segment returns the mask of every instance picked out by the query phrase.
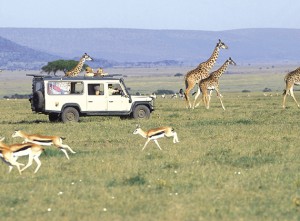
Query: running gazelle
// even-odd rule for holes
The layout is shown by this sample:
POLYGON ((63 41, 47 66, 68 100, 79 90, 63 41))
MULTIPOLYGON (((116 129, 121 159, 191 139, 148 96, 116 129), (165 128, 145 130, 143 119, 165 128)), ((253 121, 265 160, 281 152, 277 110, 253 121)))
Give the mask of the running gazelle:
POLYGON ((142 150, 144 150, 148 143, 152 140, 153 140, 160 150, 162 150, 157 140, 158 139, 164 137, 173 137, 173 143, 177 143, 179 142, 177 134, 172 127, 167 126, 151 129, 145 132, 140 127, 140 125, 137 125, 135 131, 134 130, 133 134, 139 134, 143 137, 147 139, 142 150))
POLYGON ((32 143, 13 144, 9 145, 8 145, 2 142, 5 138, 3 136, 0 140, 0 156, 4 162, 8 164, 9 166, 9 171, 10 173, 14 165, 15 166, 16 166, 20 174, 23 171, 32 165, 34 159, 37 164, 37 166, 34 172, 35 173, 38 171, 41 165, 41 160, 40 162, 39 157, 43 151, 44 150, 40 145, 32 143), (24 166, 25 165, 17 162, 18 157, 23 156, 28 156, 29 157, 27 165, 21 169, 20 170, 20 166, 24 166))
POLYGON ((36 144, 49 146, 52 144, 54 145, 62 151, 64 152, 64 153, 68 160, 69 158, 68 154, 66 150, 67 149, 72 153, 77 153, 71 149, 68 145, 64 144, 62 144, 62 140, 66 138, 64 138, 57 136, 47 136, 35 134, 27 134, 22 131, 18 130, 16 130, 12 135, 12 137, 20 137, 24 138, 24 142, 31 142, 36 144))

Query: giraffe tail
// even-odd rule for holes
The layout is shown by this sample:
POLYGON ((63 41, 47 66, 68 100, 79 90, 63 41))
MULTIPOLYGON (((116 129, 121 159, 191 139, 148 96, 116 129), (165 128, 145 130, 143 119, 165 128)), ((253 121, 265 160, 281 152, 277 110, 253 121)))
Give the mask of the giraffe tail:
POLYGON ((185 87, 187 90, 188 86, 188 82, 186 76, 184 80, 185 82, 185 87))

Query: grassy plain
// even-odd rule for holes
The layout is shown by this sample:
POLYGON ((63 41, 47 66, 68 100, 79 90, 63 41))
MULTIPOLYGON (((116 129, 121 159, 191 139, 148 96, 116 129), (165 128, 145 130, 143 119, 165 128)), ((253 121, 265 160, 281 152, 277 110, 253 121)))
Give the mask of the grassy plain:
MULTIPOLYGON (((276 96, 275 92, 270 96, 264 96, 260 89, 268 87, 275 91, 276 85, 282 85, 282 75, 279 82, 268 77, 272 74, 264 73, 272 83, 266 86, 259 80, 261 75, 224 75, 222 88, 239 77, 244 78, 245 84, 238 89, 232 91, 223 89, 223 100, 227 111, 223 111, 216 96, 212 97, 211 109, 207 110, 202 106, 194 110, 186 110, 182 99, 163 99, 159 97, 156 101, 156 110, 148 121, 122 120, 116 117, 97 117, 81 118, 81 122, 72 124, 50 123, 45 115, 32 114, 28 100, 1 100, 0 136, 5 136, 7 143, 21 142, 21 139, 11 138, 12 133, 16 128, 30 133, 51 134, 66 137, 65 143, 70 145, 77 153, 70 155, 70 160, 66 159, 63 153, 52 147, 46 147, 45 153, 40 157, 42 165, 37 174, 33 174, 35 164, 20 176, 16 169, 7 175, 8 168, 4 163, 0 168, 1 189, 0 193, 1 201, 0 217, 4 220, 159 220, 184 220, 188 221, 199 220, 299 220, 300 208, 292 202, 293 198, 300 195, 299 125, 297 119, 299 110, 289 96, 286 110, 281 109, 282 96, 276 96), (140 151, 146 140, 140 136, 132 134, 137 122, 144 129, 166 125, 174 127, 178 134, 180 143, 174 144, 167 138, 158 140, 163 150, 158 150, 154 143, 149 143, 145 151, 140 151), (250 93, 241 93, 241 88, 254 91, 250 93), (249 82, 260 90, 255 91, 249 82)), ((156 90, 156 83, 170 79, 169 83, 164 86, 176 89, 183 82, 176 83, 170 76, 136 78, 132 76, 126 79, 127 85, 137 91, 147 82, 151 88, 156 90)), ((27 162, 24 157, 19 162, 27 162)), ((294 96, 300 97, 299 91, 294 96)), ((278 92, 282 93, 283 85, 278 92)))

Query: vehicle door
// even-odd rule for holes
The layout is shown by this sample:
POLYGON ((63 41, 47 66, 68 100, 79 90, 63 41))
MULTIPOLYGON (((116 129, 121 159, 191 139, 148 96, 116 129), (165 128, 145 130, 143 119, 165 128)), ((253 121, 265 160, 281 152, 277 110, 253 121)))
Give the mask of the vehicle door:
POLYGON ((96 111, 94 112, 101 111, 107 111, 107 99, 104 92, 105 92, 104 86, 106 86, 102 83, 88 83, 87 86, 88 91, 87 96, 87 100, 86 98, 87 104, 87 111, 96 111))
POLYGON ((129 97, 126 93, 126 91, 123 86, 119 83, 114 83, 112 84, 108 84, 108 111, 116 111, 120 112, 125 111, 129 111, 131 106, 131 104, 129 101, 129 97))

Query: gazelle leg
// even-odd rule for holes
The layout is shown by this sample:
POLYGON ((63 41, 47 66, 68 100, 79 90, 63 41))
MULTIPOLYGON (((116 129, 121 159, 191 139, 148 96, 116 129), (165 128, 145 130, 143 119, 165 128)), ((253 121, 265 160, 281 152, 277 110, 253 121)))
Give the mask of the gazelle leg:
MULTIPOLYGON (((12 171, 13 167, 10 163, 8 163, 9 165, 9 169, 8 173, 10 173, 12 171)), ((14 157, 14 161, 17 162, 18 157, 14 157)), ((25 165, 21 163, 17 163, 21 166, 23 166, 25 165)), ((5 163, 7 162, 5 161, 4 161, 5 163)))
POLYGON ((11 165, 16 166, 18 170, 20 175, 22 174, 21 171, 23 170, 20 169, 20 165, 24 165, 22 164, 21 164, 15 161, 16 162, 11 162, 10 161, 11 165))
POLYGON ((20 166, 23 166, 24 164, 19 163, 15 160, 17 160, 17 156, 16 158, 11 158, 13 159, 6 161, 12 166, 16 166, 18 170, 20 175, 21 175, 21 171, 20 166))
POLYGON ((65 144, 64 144, 59 145, 63 148, 67 149, 72 153, 76 153, 76 152, 72 150, 70 146, 65 144))
POLYGON ((13 165, 12 167, 10 164, 8 173, 10 173, 12 171, 13 167, 13 165))
POLYGON ((142 152, 144 150, 147 145, 150 141, 150 139, 146 139, 148 140, 145 142, 143 149, 142 147, 142 152))
POLYGON ((28 168, 28 167, 32 165, 33 160, 33 156, 29 155, 29 157, 27 165, 20 170, 23 171, 28 168))
POLYGON ((173 138, 174 136, 173 141, 173 143, 178 143, 179 142, 178 137, 176 132, 173 132, 173 138))
POLYGON ((41 161, 39 159, 39 155, 36 155, 34 158, 34 159, 37 164, 37 166, 34 172, 34 173, 38 173, 37 172, 39 169, 41 165, 41 161))
POLYGON ((69 157, 67 151, 62 147, 60 147, 60 150, 64 153, 68 160, 69 160, 69 157))
POLYGON ((157 140, 156 139, 152 140, 154 141, 160 150, 162 150, 157 140))

